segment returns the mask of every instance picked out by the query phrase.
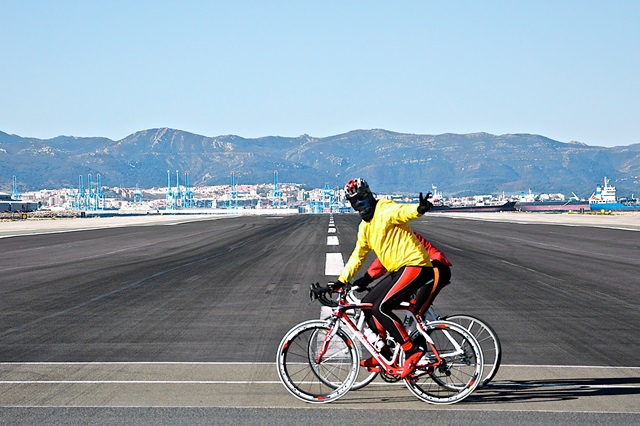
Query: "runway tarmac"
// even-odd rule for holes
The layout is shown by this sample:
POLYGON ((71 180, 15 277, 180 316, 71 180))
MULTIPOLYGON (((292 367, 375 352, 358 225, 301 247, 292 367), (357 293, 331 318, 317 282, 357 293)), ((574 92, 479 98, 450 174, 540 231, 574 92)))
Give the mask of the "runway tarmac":
POLYGON ((335 215, 332 233, 328 215, 212 218, 161 218, 161 222, 146 221, 126 225, 107 219, 73 219, 99 222, 94 229, 64 233, 74 227, 45 225, 18 230, 14 222, 0 223, 0 269, 4 278, 0 296, 0 424, 33 424, 43 419, 80 425, 90 418, 95 424, 181 424, 293 424, 306 421, 366 424, 365 411, 381 421, 408 421, 422 415, 444 423, 540 424, 560 421, 564 424, 608 424, 637 423, 640 418, 640 365, 637 360, 640 292, 639 217, 628 216, 610 226, 596 215, 579 226, 556 226, 565 215, 557 215, 553 225, 536 223, 526 215, 458 217, 432 214, 413 222, 412 226, 445 251, 454 264, 452 284, 444 289, 434 305, 441 313, 463 312, 478 315, 496 327, 504 349, 503 366, 492 384, 461 403, 443 408, 419 402, 401 385, 375 384, 324 407, 311 406, 294 399, 278 381, 274 366, 275 348, 285 331, 300 321, 318 316, 320 306, 307 300, 308 283, 335 279, 328 266, 329 253, 346 260, 355 242, 356 215, 335 215))
MULTIPOLYGON (((163 224, 173 224, 220 218, 238 217, 235 215, 224 216, 220 215, 195 214, 191 215, 159 214, 154 215, 95 217, 56 219, 38 219, 30 218, 26 220, 0 221, 0 238, 10 236, 62 232, 125 226, 163 224)), ((546 213, 517 212, 501 212, 497 213, 433 213, 432 215, 473 220, 559 225, 570 226, 585 226, 604 227, 614 229, 640 230, 640 213, 631 212, 603 214, 546 213)))

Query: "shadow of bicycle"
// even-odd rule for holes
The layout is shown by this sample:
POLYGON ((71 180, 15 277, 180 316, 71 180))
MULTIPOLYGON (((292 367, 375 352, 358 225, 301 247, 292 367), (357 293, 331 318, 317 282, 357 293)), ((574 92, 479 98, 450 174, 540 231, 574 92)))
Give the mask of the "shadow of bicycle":
POLYGON ((505 380, 492 382, 472 394, 465 402, 480 404, 564 401, 587 397, 629 395, 640 395, 640 377, 629 377, 627 378, 591 378, 569 379, 529 380, 509 381, 505 380))
MULTIPOLYGON (((465 404, 508 404, 528 402, 543 403, 573 400, 589 397, 640 395, 640 377, 629 377, 627 378, 556 379, 542 380, 522 380, 512 381, 508 380, 494 381, 476 391, 461 403, 465 404)), ((348 393, 345 397, 335 403, 339 405, 355 403, 362 404, 410 404, 416 401, 415 397, 407 393, 406 387, 397 385, 371 385, 361 390, 348 393)))

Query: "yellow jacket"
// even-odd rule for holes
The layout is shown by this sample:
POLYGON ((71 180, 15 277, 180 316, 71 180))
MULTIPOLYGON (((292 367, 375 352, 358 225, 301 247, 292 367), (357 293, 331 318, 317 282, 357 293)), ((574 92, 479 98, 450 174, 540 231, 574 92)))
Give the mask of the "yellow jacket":
POLYGON ((345 283, 351 281, 372 249, 387 271, 394 272, 405 266, 432 266, 430 260, 428 252, 418 240, 409 226, 407 222, 423 215, 417 213, 417 204, 398 204, 390 200, 380 199, 377 203, 374 215, 370 222, 361 221, 359 225, 356 245, 338 280, 345 283))

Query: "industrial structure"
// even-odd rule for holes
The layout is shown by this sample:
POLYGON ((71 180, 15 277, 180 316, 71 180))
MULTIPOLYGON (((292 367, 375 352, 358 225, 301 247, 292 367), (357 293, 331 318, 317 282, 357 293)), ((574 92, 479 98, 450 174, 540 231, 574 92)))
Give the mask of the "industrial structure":
POLYGON ((73 197, 70 197, 69 204, 69 210, 90 211, 104 210, 105 204, 105 195, 102 186, 101 175, 97 173, 95 187, 94 187, 91 174, 88 174, 87 179, 87 188, 85 188, 83 175, 79 175, 78 188, 73 197))
POLYGON ((137 206, 142 206, 143 202, 143 194, 141 190, 138 185, 137 183, 134 191, 133 204, 137 206))
POLYGON ((12 194, 11 198, 14 200, 21 200, 21 197, 17 187, 17 179, 16 175, 13 175, 13 185, 12 194))
POLYGON ((274 187, 272 193, 272 206, 276 207, 277 208, 281 207, 282 203, 282 192, 279 187, 279 183, 278 172, 276 169, 274 172, 274 187))
POLYGON ((13 174, 13 185, 12 194, 4 193, 0 192, 0 213, 30 212, 38 210, 38 203, 34 202, 23 201, 17 187, 17 177, 13 174))
POLYGON ((20 194, 17 177, 13 175, 13 192, 2 195, 0 211, 7 211, 11 212, 42 209, 48 212, 73 211, 90 216, 104 216, 122 214, 158 214, 162 209, 172 214, 202 213, 221 214, 268 214, 269 210, 276 209, 282 214, 288 214, 292 211, 303 213, 324 213, 337 210, 340 205, 340 192, 330 188, 327 183, 324 188, 305 189, 303 185, 295 183, 280 183, 279 170, 273 170, 273 183, 249 184, 238 184, 238 171, 231 171, 230 183, 220 185, 191 187, 189 173, 179 171, 167 170, 167 185, 144 189, 137 184, 133 187, 103 187, 101 174, 78 175, 77 187, 31 191, 20 194), (25 203, 17 204, 18 199, 22 199, 25 203), (184 180, 180 183, 180 174, 184 180))
POLYGON ((228 208, 231 210, 237 210, 238 208, 238 193, 236 180, 234 171, 232 171, 231 174, 231 183, 229 193, 229 199, 228 208))
POLYGON ((193 208, 195 205, 194 195, 190 185, 189 176, 187 172, 184 173, 184 190, 182 190, 179 181, 179 171, 176 169, 176 184, 175 189, 172 188, 171 181, 171 174, 169 170, 167 170, 167 190, 165 200, 165 209, 170 210, 174 210, 180 208, 193 208))
POLYGON ((192 189, 191 188, 189 179, 189 175, 186 171, 185 174, 185 191, 183 192, 182 205, 183 207, 188 208, 193 208, 195 205, 194 194, 192 189))

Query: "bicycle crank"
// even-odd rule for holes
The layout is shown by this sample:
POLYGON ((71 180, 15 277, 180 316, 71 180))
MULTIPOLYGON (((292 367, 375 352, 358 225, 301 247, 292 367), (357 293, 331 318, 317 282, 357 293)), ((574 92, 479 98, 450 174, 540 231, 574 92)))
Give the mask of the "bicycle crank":
POLYGON ((396 375, 389 375, 383 372, 380 372, 380 376, 385 382, 390 383, 394 383, 400 380, 400 376, 396 375))

